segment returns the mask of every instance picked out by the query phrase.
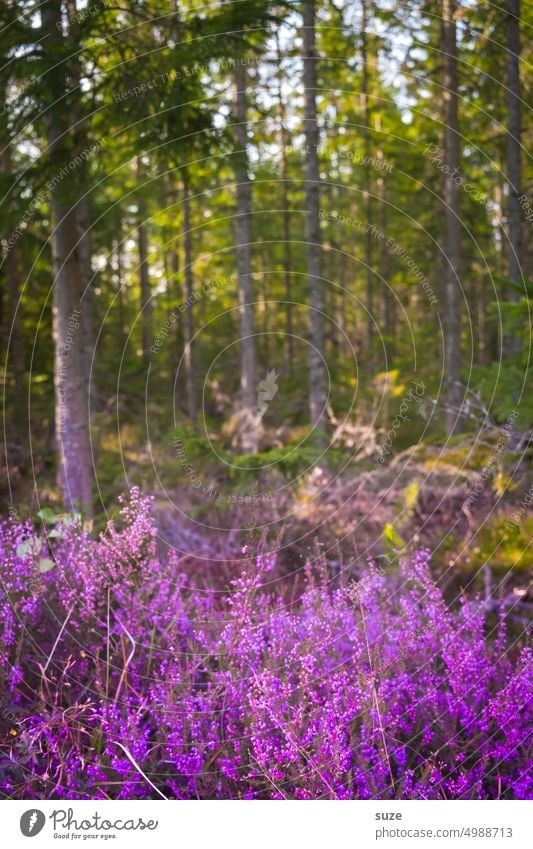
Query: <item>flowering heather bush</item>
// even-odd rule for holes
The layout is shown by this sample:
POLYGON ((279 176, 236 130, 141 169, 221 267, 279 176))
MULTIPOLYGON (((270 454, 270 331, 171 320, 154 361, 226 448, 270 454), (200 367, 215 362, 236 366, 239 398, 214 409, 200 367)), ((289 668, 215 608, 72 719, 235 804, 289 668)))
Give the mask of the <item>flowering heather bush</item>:
POLYGON ((529 761, 533 707, 531 650, 507 637, 504 618, 488 625, 480 605, 465 603, 450 611, 431 578, 427 552, 419 551, 392 576, 382 576, 370 565, 364 580, 336 589, 309 568, 300 597, 287 601, 273 580, 275 557, 258 554, 253 563, 244 558, 229 592, 212 592, 181 568, 177 557, 158 558, 149 501, 136 490, 123 510, 121 528, 112 526, 96 541, 73 525, 57 526, 49 553, 35 542, 35 529, 6 522, 1 528, 2 549, 0 646, 3 681, 1 728, 0 785, 3 795, 15 798, 352 798, 524 798, 533 796, 533 778, 529 761))

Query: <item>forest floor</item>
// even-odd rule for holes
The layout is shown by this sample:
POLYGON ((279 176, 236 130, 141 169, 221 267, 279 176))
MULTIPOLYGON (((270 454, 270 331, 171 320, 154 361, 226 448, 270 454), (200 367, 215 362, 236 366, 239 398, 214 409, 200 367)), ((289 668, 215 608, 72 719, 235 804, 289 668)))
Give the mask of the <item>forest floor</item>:
POLYGON ((296 490, 281 487, 258 507, 233 502, 231 493, 221 504, 206 504, 199 495, 190 494, 190 502, 186 507, 182 489, 158 489, 154 492, 156 514, 162 542, 194 558, 222 556, 222 547, 227 551, 228 535, 233 538, 236 551, 250 537, 264 536, 276 542, 280 560, 289 575, 307 560, 325 562, 332 574, 357 574, 369 558, 386 567, 404 553, 417 548, 429 548, 444 585, 456 589, 472 585, 486 590, 486 564, 490 562, 493 581, 508 588, 526 583, 532 560, 530 546, 533 528, 533 519, 521 510, 526 473, 521 486, 514 481, 511 494, 484 482, 481 470, 463 470, 427 459, 412 463, 399 456, 390 467, 345 474, 333 479, 326 473, 310 475, 300 481, 296 490), (476 484, 483 485, 480 492, 476 492, 476 484), (225 538, 222 546, 220 530, 225 538))
MULTIPOLYGON (((184 463, 178 461, 173 431, 163 425, 151 443, 144 441, 139 425, 124 423, 119 434, 112 434, 103 416, 94 433, 99 508, 94 521, 96 531, 118 510, 116 497, 134 485, 153 495, 161 546, 177 549, 185 560, 221 558, 225 563, 232 546, 237 552, 252 539, 261 538, 278 552, 279 568, 288 575, 298 571, 305 562, 321 560, 332 574, 348 576, 362 570, 370 557, 385 569, 404 554, 421 547, 430 549, 442 586, 454 594, 466 588, 488 592, 488 582, 507 594, 517 587, 523 592, 531 578, 533 519, 528 481, 532 451, 501 450, 500 432, 487 430, 481 437, 468 435, 443 443, 425 444, 420 442, 387 457, 383 465, 377 461, 376 434, 365 434, 358 453, 343 445, 333 451, 334 460, 328 469, 323 461, 313 465, 296 451, 291 466, 281 460, 277 447, 261 455, 261 471, 247 472, 228 464, 229 455, 221 449, 220 456, 190 433, 184 441, 193 476, 188 478, 184 463)), ((22 519, 33 515, 44 506, 60 508, 53 467, 44 451, 36 449, 31 462, 8 468, 11 491, 3 494, 22 519)))

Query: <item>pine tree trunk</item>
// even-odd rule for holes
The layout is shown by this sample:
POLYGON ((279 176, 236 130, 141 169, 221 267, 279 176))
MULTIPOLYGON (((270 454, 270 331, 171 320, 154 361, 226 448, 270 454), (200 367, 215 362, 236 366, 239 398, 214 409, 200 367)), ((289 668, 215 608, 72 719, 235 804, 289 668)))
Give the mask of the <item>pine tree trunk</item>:
POLYGON ((89 208, 86 196, 80 199, 76 207, 76 212, 78 232, 78 248, 80 256, 81 280, 81 301, 83 306, 82 319, 83 363, 86 391, 90 400, 91 409, 97 409, 97 396, 94 359, 96 351, 95 304, 96 297, 93 282, 92 259, 92 242, 90 229, 89 208))
MULTIPOLYGON (((64 181, 52 188, 52 211, 54 226, 52 237, 52 247, 54 274, 53 301, 54 374, 56 439, 59 456, 58 478, 62 490, 65 507, 69 510, 81 509, 88 515, 92 515, 92 466, 89 436, 89 410, 84 377, 82 325, 82 306, 80 300, 80 284, 83 277, 79 247, 76 208, 81 192, 76 183, 79 178, 74 172, 68 182, 64 181)), ((65 63, 56 63, 47 74, 49 106, 45 116, 48 146, 49 151, 60 165, 67 165, 69 161, 68 149, 64 143, 68 135, 68 112, 62 99, 67 89, 65 63)), ((62 53, 63 37, 59 26, 61 19, 61 0, 50 0, 42 8, 42 24, 47 37, 44 43, 49 60, 62 53)))
MULTIPOLYGON (((385 337, 384 344, 386 356, 386 370, 392 370, 395 354, 395 335, 396 313, 394 293, 390 282, 391 270, 391 253, 384 245, 379 252, 379 268, 380 284, 383 292, 382 301, 383 328, 385 337)), ((386 164, 383 150, 378 146, 376 153, 376 160, 381 163, 380 175, 377 179, 377 197, 379 201, 379 228, 382 233, 387 234, 388 224, 388 206, 386 200, 386 186, 385 179, 382 173, 386 164)), ((376 132, 381 134, 382 128, 381 119, 377 115, 376 122, 376 132)))
MULTIPOLYGON (((520 59, 520 0, 507 0, 507 104, 508 112, 507 145, 508 199, 508 271, 510 280, 518 285, 522 278, 522 221, 520 201, 522 176, 521 171, 521 110, 520 99, 521 93, 519 63, 520 59)), ((507 353, 517 352, 520 347, 518 336, 514 335, 505 341, 504 347, 507 353)), ((509 299, 513 301, 519 300, 519 291, 510 286, 509 299)))
MULTIPOLYGON (((22 453, 20 459, 25 457, 27 440, 26 429, 27 418, 26 401, 24 348, 21 321, 19 249, 16 241, 11 247, 7 247, 4 256, 4 266, 7 283, 7 313, 8 323, 5 344, 7 367, 13 378, 13 402, 16 413, 12 420, 16 428, 16 434, 22 453)), ((11 144, 9 137, 0 138, 0 171, 9 180, 12 176, 11 144)), ((7 221, 12 220, 10 214, 12 205, 9 198, 6 203, 7 221)))
POLYGON ((316 429, 317 442, 323 442, 326 423, 327 384, 324 350, 323 287, 321 275, 321 237, 319 211, 319 188, 320 182, 318 149, 319 137, 316 106, 316 58, 315 35, 315 9, 314 0, 303 2, 303 58, 304 112, 306 151, 306 212, 307 270, 310 313, 309 397, 311 425, 316 429))
MULTIPOLYGON (((120 237, 113 242, 114 263, 117 277, 117 290, 116 297, 118 302, 119 320, 121 335, 126 336, 129 329, 127 325, 126 318, 124 300, 124 278, 123 269, 122 242, 120 237)), ((122 233, 122 221, 119 227, 119 233, 122 233)))
POLYGON ((371 230, 372 220, 371 180, 370 159, 371 155, 370 132, 371 113, 370 109, 367 37, 368 13, 366 0, 361 0, 362 15, 361 30, 362 73, 361 80, 361 96, 363 119, 364 162, 364 189, 363 193, 366 224, 364 247, 366 274, 367 330, 367 366, 369 378, 373 375, 375 369, 374 358, 374 308, 373 289, 374 283, 372 242, 373 238, 371 230))
POLYGON ((152 309, 150 285, 148 259, 148 241, 147 226, 144 220, 144 210, 139 214, 139 221, 137 229, 138 243, 139 267, 140 301, 140 313, 142 341, 142 351, 143 359, 147 362, 149 359, 149 351, 152 344, 152 309))
POLYGON ((71 510, 82 508, 84 512, 89 514, 92 508, 91 471, 88 406, 83 355, 83 314, 79 289, 81 277, 81 265, 77 247, 77 234, 75 210, 67 207, 54 198, 52 203, 55 225, 52 243, 54 269, 53 330, 55 358, 56 440, 60 456, 59 480, 62 488, 65 505, 71 510))
MULTIPOLYGON (((379 260, 380 276, 383 289, 383 324, 385 340, 385 350, 387 358, 386 365, 386 370, 390 371, 393 367, 396 351, 395 341, 396 307, 394 295, 390 280, 391 274, 391 254, 386 248, 382 247, 379 260)), ((388 221, 387 210, 387 205, 385 201, 385 193, 384 178, 380 177, 378 181, 378 196, 380 200, 380 231, 386 234, 388 221)))
POLYGON ((14 420, 17 424, 18 434, 22 447, 25 443, 26 403, 24 354, 24 347, 21 322, 20 281, 18 262, 18 250, 15 244, 6 256, 6 267, 8 282, 9 312, 9 330, 11 338, 10 347, 10 369, 13 376, 14 391, 13 396, 16 413, 14 420))
POLYGON ((197 420, 196 389, 196 374, 194 348, 194 326, 193 303, 194 280, 192 267, 193 261, 193 253, 191 225, 190 197, 187 168, 182 168, 183 182, 183 213, 184 235, 184 261, 185 301, 184 340, 184 356, 186 376, 187 398, 187 410, 188 416, 193 423, 197 420))
POLYGON ((278 69, 278 109, 280 121, 279 139, 280 143, 281 198, 282 208, 282 223, 283 257, 285 292, 285 355, 288 368, 292 369, 294 344, 293 335, 291 278, 292 264, 291 237, 291 224, 288 193, 287 133, 286 121, 287 115, 286 105, 282 87, 282 54, 278 36, 276 34, 276 46, 278 69))
POLYGON ((459 307, 460 285, 460 245, 461 231, 459 213, 459 185, 456 178, 459 167, 458 99, 456 23, 455 19, 456 5, 455 0, 442 0, 442 45, 443 67, 444 129, 444 163, 447 167, 444 180, 445 229, 445 298, 446 304, 445 327, 445 381, 446 427, 448 435, 452 435, 459 429, 460 423, 459 409, 461 404, 460 369, 460 322, 459 307))
POLYGON ((236 234, 239 312, 241 412, 240 442, 244 453, 255 453, 258 449, 257 401, 256 374, 256 349, 254 331, 253 301, 254 297, 251 269, 251 187, 248 170, 247 135, 246 75, 244 66, 237 63, 234 80, 234 128, 236 145, 235 158, 235 169, 237 184, 236 234))
MULTIPOLYGON (((170 311, 175 302, 181 303, 182 297, 182 290, 179 282, 180 260, 179 243, 174 232, 166 257, 166 265, 168 269, 167 286, 167 306, 170 311)), ((183 320, 182 313, 178 310, 176 314, 176 319, 172 339, 168 347, 168 357, 172 386, 174 386, 175 370, 176 364, 182 356, 184 349, 183 320)), ((166 192, 164 203, 166 208, 174 210, 178 208, 179 202, 175 171, 168 175, 166 192)))
MULTIPOLYGON (((93 286, 92 257, 92 242, 90 226, 90 214, 87 194, 82 192, 76 204, 76 214, 78 230, 78 246, 80 257, 82 314, 83 366, 87 392, 90 399, 90 409, 96 409, 97 397, 94 365, 96 332, 95 327, 96 295, 93 286)), ((68 40, 71 51, 67 83, 72 94, 80 87, 82 72, 81 54, 76 50, 76 21, 77 5, 76 0, 66 0, 66 5, 68 24, 68 40)), ((88 144, 81 105, 78 101, 75 105, 75 113, 71 93, 69 100, 70 121, 75 142, 75 155, 83 156, 84 151, 88 148, 88 144)), ((88 183, 85 160, 76 167, 81 175, 78 182, 86 187, 88 183)))
POLYGON ((146 222, 147 216, 146 205, 143 193, 143 165, 139 156, 135 161, 135 167, 138 189, 137 238, 137 243, 139 262, 140 319, 141 329, 141 344, 143 360, 148 364, 150 356, 149 352, 153 342, 151 291, 148 258, 148 230, 146 222))

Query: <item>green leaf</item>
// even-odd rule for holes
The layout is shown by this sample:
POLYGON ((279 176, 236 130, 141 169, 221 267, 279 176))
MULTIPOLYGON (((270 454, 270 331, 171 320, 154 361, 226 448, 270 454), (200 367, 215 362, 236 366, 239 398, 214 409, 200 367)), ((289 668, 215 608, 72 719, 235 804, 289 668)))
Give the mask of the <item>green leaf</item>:
POLYGON ((394 527, 391 523, 387 523, 384 528, 383 533, 383 539, 389 544, 395 547, 399 548, 403 548, 405 545, 405 543, 401 536, 399 535, 394 527))
POLYGON ((419 493, 419 483, 413 482, 406 487, 403 492, 405 506, 404 507, 404 518, 410 515, 416 507, 419 493))
POLYGON ((51 508, 44 508, 37 512, 37 516, 44 522, 54 524, 58 521, 59 518, 54 512, 51 508))

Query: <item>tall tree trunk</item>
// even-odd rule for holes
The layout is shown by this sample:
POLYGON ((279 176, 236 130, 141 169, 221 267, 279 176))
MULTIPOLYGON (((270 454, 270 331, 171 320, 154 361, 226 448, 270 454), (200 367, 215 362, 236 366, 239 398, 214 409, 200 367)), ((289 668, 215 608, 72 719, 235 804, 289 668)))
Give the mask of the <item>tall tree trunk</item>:
MULTIPOLYGON (((174 232, 172 239, 172 245, 167 253, 168 276, 167 283, 167 303, 169 310, 173 303, 181 301, 182 293, 179 280, 180 262, 179 243, 174 232)), ((180 359, 184 350, 183 320, 182 313, 177 311, 174 333, 169 349, 169 364, 172 383, 174 383, 174 373, 175 365, 180 359)), ((175 171, 168 175, 168 180, 164 205, 174 211, 178 208, 179 202, 175 171)))
MULTIPOLYGON (((21 321, 20 286, 19 251, 16 241, 11 247, 7 247, 5 253, 4 267, 7 280, 7 311, 8 323, 5 344, 6 367, 13 377, 13 401, 16 414, 12 418, 22 453, 21 460, 26 452, 26 400, 25 377, 24 348, 21 321)), ((0 140, 0 172, 9 180, 13 178, 10 140, 3 131, 0 140)), ((12 203, 10 197, 6 204, 6 221, 11 222, 12 203)))
POLYGON ((78 232, 78 248, 80 257, 81 281, 81 301, 83 306, 82 319, 83 363, 85 384, 92 410, 96 408, 98 403, 95 377, 94 360, 96 349, 95 314, 95 306, 96 294, 94 289, 92 263, 92 243, 90 227, 89 206, 86 196, 82 196, 76 207, 76 213, 78 232))
MULTIPOLYGON (((117 279, 117 296, 119 311, 119 319, 121 334, 126 337, 129 329, 126 320, 123 289, 124 283, 122 247, 122 241, 119 234, 119 239, 114 240, 113 245, 113 251, 115 259, 114 266, 115 264, 117 279)), ((120 235, 122 231, 122 223, 120 223, 119 230, 120 235)))
MULTIPOLYGON (((390 280, 391 274, 391 254, 384 246, 380 252, 380 274, 383 293, 383 324, 385 340, 385 349, 387 358, 386 369, 392 370, 396 353, 395 337, 396 309, 394 294, 390 280)), ((380 230, 386 234, 388 219, 384 193, 384 180, 381 176, 378 180, 378 195, 380 199, 380 230)))
POLYGON ((306 150, 306 212, 307 270, 310 311, 309 398, 311 424, 316 430, 316 442, 323 442, 326 424, 327 378, 325 364, 324 345, 323 286, 321 275, 321 235, 319 213, 319 190, 320 180, 318 150, 319 136, 316 105, 316 58, 315 35, 315 7, 314 0, 303 0, 303 71, 304 93, 304 115, 306 150))
POLYGON ((143 168, 141 160, 137 156, 136 163, 136 171, 138 186, 138 210, 137 235, 139 262, 140 308, 140 314, 142 345, 142 353, 144 361, 148 363, 150 355, 149 351, 153 341, 152 318, 152 306, 148 256, 148 231, 146 221, 147 213, 142 184, 143 168))
POLYGON ((336 322, 339 329, 340 349, 339 353, 341 357, 346 353, 350 355, 349 339, 347 339, 347 325, 348 327, 347 316, 349 299, 347 297, 347 276, 346 271, 347 261, 346 252, 342 243, 336 243, 336 247, 339 252, 338 269, 338 277, 339 289, 336 307, 336 322))
MULTIPOLYGON (((391 253, 383 246, 379 253, 379 262, 380 284, 383 292, 382 303, 383 327, 385 339, 384 345, 386 354, 386 370, 392 370, 395 354, 395 332, 396 314, 394 294, 389 279, 391 275, 391 253)), ((377 179, 377 195, 379 202, 379 227, 382 233, 386 234, 388 226, 388 207, 386 201, 386 185, 383 173, 386 163, 383 151, 379 145, 376 151, 376 160, 381 163, 380 175, 377 179)), ((381 133, 382 129, 381 118, 377 115, 376 122, 376 133, 381 133)))
POLYGON ((364 188, 363 192, 366 226, 364 249, 366 273, 367 329, 367 366, 369 378, 373 375, 375 369, 374 358, 374 309, 373 288, 374 284, 372 240, 371 226, 372 222, 371 177, 370 159, 371 155, 371 144, 370 133, 371 115, 369 95, 369 83, 367 33, 368 17, 367 0, 361 0, 362 19, 361 24, 361 45, 362 63, 361 86, 361 101, 363 120, 364 161, 364 188))
POLYGON ((287 115, 286 105, 282 87, 283 74, 282 67, 282 54, 278 36, 276 32, 276 53, 278 68, 278 109, 280 124, 279 138, 280 148, 281 191, 282 213, 283 264, 284 268, 285 300, 285 352, 287 365, 290 371, 293 363, 293 350, 294 346, 292 320, 292 303, 291 280, 292 263, 291 240, 291 224, 288 193, 288 179, 287 142, 288 134, 286 125, 287 115))
MULTIPOLYGON (((324 331, 324 346, 329 369, 332 373, 337 369, 341 342, 339 334, 340 330, 336 320, 337 312, 337 303, 340 296, 339 288, 340 280, 340 254, 338 248, 337 236, 342 228, 330 228, 327 240, 322 242, 322 252, 325 257, 325 264, 328 272, 324 277, 324 312, 329 318, 324 331)), ((337 186, 330 182, 323 187, 321 203, 328 209, 337 209, 342 208, 342 198, 337 186)), ((334 128, 330 127, 326 130, 327 148, 329 150, 329 143, 335 141, 334 128)))
POLYGON ((254 333, 253 298, 253 282, 251 270, 251 188, 248 169, 247 134, 246 74, 244 66, 237 64, 234 79, 234 128, 236 145, 235 160, 235 169, 237 185, 236 235, 239 311, 241 412, 240 440, 243 453, 254 453, 258 451, 259 429, 257 414, 256 363, 256 347, 254 333))
MULTIPOLYGON (((515 284, 519 284, 522 278, 522 228, 520 199, 521 193, 521 114, 520 97, 521 93, 519 64, 520 60, 520 0, 507 0, 507 105, 508 113, 507 146, 508 198, 508 267, 510 280, 515 284)), ((508 353, 519 351, 519 339, 514 335, 505 341, 505 348, 508 353)), ((520 292, 511 286, 509 296, 511 301, 518 301, 520 292)))
POLYGON ((182 168, 183 188, 183 213, 184 235, 184 257, 185 303, 184 338, 184 355, 186 375, 187 399, 187 412, 190 419, 194 424, 197 417, 196 390, 196 374, 194 348, 194 326, 193 303, 194 280, 193 273, 193 253, 191 225, 190 195, 187 168, 182 168))
MULTIPOLYGON (((89 420, 88 401, 85 390, 82 335, 80 331, 82 315, 80 284, 83 277, 79 247, 76 208, 80 196, 79 177, 74 171, 68 181, 63 181, 53 188, 51 194, 53 220, 52 247, 54 273, 53 306, 54 367, 56 440, 59 453, 59 465, 58 476, 65 506, 70 510, 81 509, 90 516, 92 512, 92 467, 89 434, 89 420)), ((60 28, 61 18, 61 0, 50 0, 41 9, 43 29, 47 36, 43 43, 50 66, 45 78, 48 85, 47 92, 49 103, 46 113, 46 129, 49 152, 58 164, 67 165, 70 160, 66 143, 69 127, 63 96, 67 93, 66 62, 57 63, 57 56, 63 54, 63 36, 60 28)))
MULTIPOLYGON (((96 408, 97 398, 94 364, 96 335, 95 328, 96 295, 93 287, 92 246, 89 203, 86 193, 81 192, 76 207, 81 274, 81 300, 83 307, 81 318, 81 330, 83 349, 83 365, 87 391, 91 408, 96 408)), ((86 188, 88 184, 86 163, 83 159, 83 153, 89 146, 80 102, 72 104, 72 100, 80 86, 82 73, 81 55, 78 51, 76 39, 76 24, 77 4, 76 0, 65 0, 68 24, 68 38, 71 54, 68 71, 69 103, 71 110, 71 119, 72 133, 75 143, 74 155, 80 155, 83 161, 76 167, 82 176, 78 181, 86 188)))
POLYGON ((152 310, 148 258, 148 237, 146 224, 143 210, 140 214, 137 228, 139 263, 140 301, 141 319, 142 349, 143 359, 148 362, 149 356, 149 350, 152 343, 152 310))
POLYGON ((6 266, 8 281, 9 313, 11 344, 11 372, 13 376, 14 390, 13 397, 16 413, 14 420, 17 424, 17 431, 22 447, 25 443, 26 403, 24 349, 21 321, 20 286, 20 275, 18 261, 18 248, 15 244, 6 256, 6 266))
POLYGON ((456 5, 455 0, 442 0, 442 30, 441 41, 443 60, 444 138, 444 162, 446 167, 444 183, 445 228, 445 292, 446 300, 445 333, 445 381, 446 429, 448 434, 452 435, 459 429, 460 423, 459 409, 461 404, 460 369, 460 323, 459 306, 460 284, 460 241, 461 233, 459 213, 459 186, 455 176, 459 168, 458 96, 456 23, 455 19, 456 5))

